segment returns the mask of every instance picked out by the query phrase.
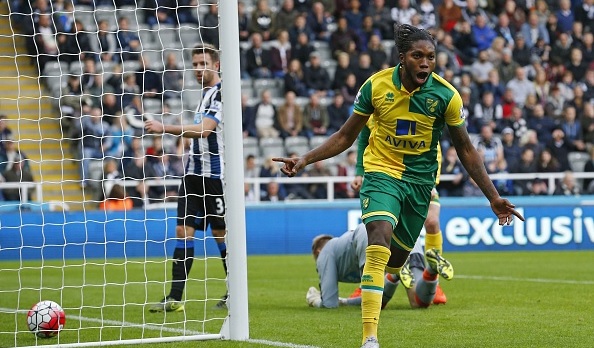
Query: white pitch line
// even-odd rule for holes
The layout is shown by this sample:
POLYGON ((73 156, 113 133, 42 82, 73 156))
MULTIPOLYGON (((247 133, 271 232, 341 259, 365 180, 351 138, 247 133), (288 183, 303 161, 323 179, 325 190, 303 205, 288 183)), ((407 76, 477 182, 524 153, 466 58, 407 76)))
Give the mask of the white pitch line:
POLYGON ((480 280, 490 280, 503 281, 526 282, 540 283, 563 284, 591 285, 594 285, 594 281, 584 280, 568 280, 552 279, 530 278, 520 278, 508 277, 492 276, 470 275, 455 275, 455 278, 467 279, 480 280))
MULTIPOLYGON (((105 324, 115 326, 120 326, 138 328, 149 330, 162 331, 167 332, 178 333, 186 335, 198 335, 207 334, 209 333, 191 330, 174 328, 151 324, 141 324, 123 321, 119 321, 106 319, 101 319, 81 316, 73 315, 68 315, 67 318, 71 320, 76 320, 88 322, 105 324)), ((247 342, 267 345, 276 347, 297 348, 319 348, 315 346, 305 345, 301 345, 290 343, 279 342, 267 340, 255 339, 248 339, 247 342)), ((9 314, 16 313, 27 313, 29 310, 16 310, 8 308, 4 308, 0 307, 0 313, 5 313, 9 314)))

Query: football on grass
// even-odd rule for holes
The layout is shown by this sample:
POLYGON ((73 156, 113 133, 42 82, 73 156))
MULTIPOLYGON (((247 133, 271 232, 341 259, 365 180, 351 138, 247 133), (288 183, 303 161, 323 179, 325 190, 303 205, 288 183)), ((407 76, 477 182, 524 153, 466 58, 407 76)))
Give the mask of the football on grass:
POLYGON ((40 338, 50 338, 56 336, 63 328, 66 320, 65 313, 59 304, 53 301, 45 300, 36 304, 28 311, 27 318, 27 324, 30 331, 40 338))

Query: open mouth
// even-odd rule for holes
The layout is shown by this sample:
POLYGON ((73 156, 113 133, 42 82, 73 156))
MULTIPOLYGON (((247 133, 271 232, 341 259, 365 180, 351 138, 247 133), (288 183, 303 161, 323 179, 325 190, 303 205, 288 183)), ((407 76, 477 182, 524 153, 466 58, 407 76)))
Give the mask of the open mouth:
POLYGON ((416 75, 418 79, 418 80, 423 81, 424 81, 428 78, 429 74, 428 72, 420 72, 416 75))

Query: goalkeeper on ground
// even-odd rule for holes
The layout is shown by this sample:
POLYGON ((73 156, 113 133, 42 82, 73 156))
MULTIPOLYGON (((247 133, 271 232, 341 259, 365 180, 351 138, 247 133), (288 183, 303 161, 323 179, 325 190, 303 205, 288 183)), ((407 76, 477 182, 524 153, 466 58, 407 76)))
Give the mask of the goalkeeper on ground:
MULTIPOLYGON (((321 308, 335 308, 341 305, 361 305, 361 295, 347 298, 339 297, 338 283, 360 283, 365 259, 365 252, 367 245, 367 234, 365 226, 362 222, 354 231, 349 231, 337 238, 330 235, 320 235, 314 238, 312 244, 312 252, 314 257, 319 278, 319 289, 311 286, 305 298, 309 306, 321 308)), ((407 290, 410 303, 412 308, 428 307, 433 301, 438 283, 438 274, 449 280, 453 275, 453 269, 451 264, 432 249, 428 250, 423 258, 423 245, 418 239, 409 257, 399 274, 386 274, 382 302, 383 309, 392 297, 397 287, 401 282, 407 290)))

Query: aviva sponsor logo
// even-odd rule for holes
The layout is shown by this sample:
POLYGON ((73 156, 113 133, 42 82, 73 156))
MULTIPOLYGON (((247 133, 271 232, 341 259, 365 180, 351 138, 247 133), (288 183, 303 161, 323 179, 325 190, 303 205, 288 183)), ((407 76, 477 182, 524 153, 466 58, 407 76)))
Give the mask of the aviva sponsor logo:
POLYGON ((391 145, 397 148, 406 149, 423 149, 427 146, 424 140, 416 141, 398 139, 389 135, 385 137, 385 141, 391 145))
POLYGON ((395 96, 393 92, 387 92, 385 96, 385 100, 386 102, 390 102, 390 103, 394 102, 394 98, 395 96))

